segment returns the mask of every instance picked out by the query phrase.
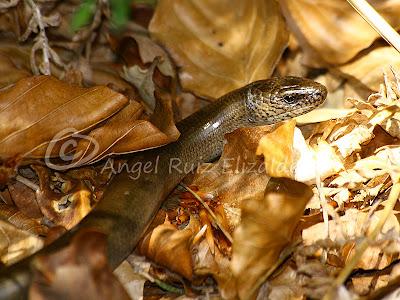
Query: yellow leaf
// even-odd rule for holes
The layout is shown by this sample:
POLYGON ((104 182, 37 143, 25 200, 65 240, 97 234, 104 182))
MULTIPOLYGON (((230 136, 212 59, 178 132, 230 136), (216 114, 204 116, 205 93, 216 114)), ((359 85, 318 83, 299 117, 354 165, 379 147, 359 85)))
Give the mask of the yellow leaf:
POLYGON ((232 271, 236 278, 237 290, 240 299, 248 299, 254 296, 258 285, 262 283, 259 279, 276 263, 283 248, 289 244, 298 221, 302 215, 305 206, 313 194, 312 190, 305 184, 290 179, 282 178, 271 180, 267 187, 265 197, 256 198, 244 202, 242 209, 242 221, 240 225, 234 233, 232 261, 231 267, 232 271))
POLYGON ((259 155, 264 154, 264 159, 265 167, 267 174, 273 177, 282 177, 293 178, 293 166, 295 158, 293 143, 294 129, 297 122, 293 119, 284 123, 274 131, 264 136, 260 141, 256 153, 259 155))
POLYGON ((175 226, 168 222, 160 225, 155 228, 149 233, 147 234, 138 247, 141 254, 168 268, 169 269, 182 275, 186 278, 190 280, 192 279, 193 271, 193 265, 190 248, 193 237, 200 229, 198 222, 195 218, 191 218, 191 220, 187 227, 183 230, 178 230, 175 226))
POLYGON ((382 83, 382 76, 383 72, 390 72, 390 68, 393 67, 397 68, 400 67, 400 55, 397 50, 390 46, 385 47, 381 47, 373 49, 366 54, 355 60, 338 68, 342 72, 351 77, 355 78, 363 84, 372 90, 379 91, 380 84, 382 83))
MULTIPOLYGON (((309 55, 309 63, 315 63, 318 56, 326 63, 333 64, 341 64, 347 62, 362 50, 370 46, 374 40, 380 35, 371 28, 346 1, 328 0, 279 0, 282 7, 289 26, 303 48, 309 55)), ((376 8, 391 25, 398 29, 400 22, 398 16, 400 9, 400 1, 370 1, 372 5, 376 8)))

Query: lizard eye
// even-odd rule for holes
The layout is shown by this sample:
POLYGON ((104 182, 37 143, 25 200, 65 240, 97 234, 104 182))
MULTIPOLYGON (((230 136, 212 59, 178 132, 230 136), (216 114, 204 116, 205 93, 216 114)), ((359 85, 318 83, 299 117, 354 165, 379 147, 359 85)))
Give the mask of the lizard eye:
POLYGON ((283 100, 287 103, 290 104, 295 104, 293 103, 297 102, 296 96, 295 96, 291 94, 286 94, 288 95, 283 96, 283 100))

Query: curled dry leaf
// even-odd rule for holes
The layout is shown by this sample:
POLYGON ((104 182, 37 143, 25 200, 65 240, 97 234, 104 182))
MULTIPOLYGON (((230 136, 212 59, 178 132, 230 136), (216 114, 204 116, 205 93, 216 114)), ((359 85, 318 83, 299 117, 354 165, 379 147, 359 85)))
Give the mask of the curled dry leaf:
POLYGON ((158 2, 154 15, 149 27, 152 36, 167 48, 180 69, 179 75, 183 88, 193 92, 197 95, 212 98, 216 98, 228 92, 258 79, 264 79, 270 76, 288 41, 288 35, 285 24, 278 5, 274 0, 230 1, 211 0, 202 2, 190 1, 172 1, 163 0, 158 2))
POLYGON ((34 264, 34 277, 29 292, 29 298, 34 300, 55 299, 115 299, 130 300, 129 296, 117 279, 108 265, 106 255, 106 235, 95 231, 85 230, 87 231, 80 231, 73 239, 70 245, 52 254, 42 256, 38 257, 34 264))
POLYGON ((154 71, 158 64, 159 59, 155 58, 151 65, 148 69, 141 69, 138 65, 134 65, 130 67, 123 67, 123 72, 121 76, 126 80, 134 85, 138 90, 140 95, 147 107, 149 107, 149 110, 152 111, 155 109, 156 101, 154 97, 155 85, 153 81, 153 77, 154 71))
MULTIPOLYGON (((308 51, 309 57, 308 63, 317 63, 316 59, 320 57, 323 62, 331 64, 341 64, 347 62, 362 50, 369 47, 375 39, 379 38, 379 34, 370 27, 346 1, 326 0, 279 0, 289 27, 296 37, 303 49, 308 51)), ((400 22, 398 15, 400 12, 400 1, 396 0, 389 0, 385 1, 375 0, 370 2, 385 19, 395 28, 400 27, 400 22)))
MULTIPOLYGON (((268 285, 268 294, 263 297, 262 299, 276 300, 287 299, 295 300, 299 300, 303 299, 302 294, 304 293, 302 289, 295 283, 297 282, 296 277, 296 271, 288 265, 285 265, 283 270, 275 277, 263 285, 263 288, 268 285)), ((261 288, 260 292, 263 290, 261 288)))
POLYGON ((191 253, 191 244, 193 237, 199 230, 199 223, 195 218, 191 218, 191 220, 184 230, 178 230, 177 227, 167 221, 163 224, 158 226, 143 239, 138 247, 141 254, 168 268, 170 270, 178 273, 190 280, 192 279, 193 271, 193 265, 191 253))
POLYGON ((295 126, 295 121, 293 120, 285 123, 273 131, 265 135, 260 141, 257 150, 257 154, 263 154, 266 173, 274 177, 283 176, 294 179, 301 182, 309 183, 313 183, 317 175, 323 178, 330 176, 343 168, 343 164, 333 148, 322 140, 318 141, 317 145, 313 148, 309 146, 300 130, 295 126))
POLYGON ((47 161, 47 165, 58 170, 76 167, 97 161, 108 155, 132 152, 162 145, 177 139, 179 134, 174 124, 171 103, 171 99, 166 95, 159 95, 157 104, 154 112, 149 119, 142 119, 143 107, 133 100, 129 102, 126 97, 104 86, 89 88, 82 88, 70 85, 49 76, 38 76, 21 80, 13 87, 0 94, 0 158, 7 158, 17 156, 39 158, 60 157, 65 164, 59 164, 47 161))
POLYGON ((358 125, 360 126, 355 127, 352 131, 345 135, 339 138, 331 144, 334 146, 336 146, 342 157, 347 157, 354 152, 361 150, 361 144, 369 141, 373 138, 372 129, 362 125, 358 125))
POLYGON ((35 191, 23 184, 17 181, 11 182, 7 185, 7 190, 11 198, 10 204, 14 204, 19 210, 27 216, 33 218, 39 218, 43 216, 37 203, 36 198, 35 191))
POLYGON ((89 138, 80 139, 76 148, 75 153, 74 164, 81 165, 80 160, 83 160, 87 163, 92 163, 112 154, 119 154, 130 153, 148 148, 152 148, 163 145, 175 140, 179 137, 179 133, 175 126, 172 113, 171 102, 168 94, 156 94, 159 95, 155 111, 150 120, 138 119, 142 116, 143 108, 138 102, 131 102, 117 114, 106 121, 102 126, 91 131, 87 136, 89 138), (87 153, 95 153, 88 161, 87 159, 87 153), (94 145, 93 141, 98 141, 94 145))
POLYGON ((16 85, 0 94, 0 157, 5 158, 17 156, 43 157, 48 149, 39 146, 46 144, 55 137, 59 139, 65 138, 67 128, 71 133, 78 133, 89 129, 111 116, 127 104, 128 100, 123 96, 104 86, 96 87, 87 89, 69 85, 49 76, 38 76, 20 80, 16 85), (38 147, 42 151, 37 151, 38 147))
POLYGON ((367 143, 362 145, 361 148, 360 154, 361 158, 364 158, 373 155, 377 149, 386 145, 398 145, 399 143, 399 139, 390 135, 388 132, 384 130, 381 126, 377 125, 372 132, 373 136, 372 140, 371 140, 367 143))
POLYGON ((156 103, 154 96, 154 92, 155 86, 168 90, 176 87, 170 83, 175 82, 176 73, 173 65, 166 51, 162 48, 149 37, 147 32, 144 32, 142 28, 140 30, 131 25, 128 25, 128 32, 118 45, 118 51, 127 65, 123 67, 123 72, 121 76, 136 87, 145 105, 150 111, 154 110, 156 103))
POLYGON ((153 63, 156 58, 158 59, 157 67, 163 75, 171 77, 175 77, 175 72, 174 67, 168 55, 165 50, 156 43, 148 36, 147 32, 145 33, 133 28, 128 29, 132 29, 126 34, 121 42, 122 49, 118 49, 121 51, 124 58, 128 63, 130 65, 134 64, 139 65, 147 65, 153 63), (137 51, 140 57, 133 57, 123 54, 131 49, 123 49, 124 46, 129 46, 129 44, 124 44, 129 41, 131 39, 136 42, 137 47, 137 51), (140 63, 135 60, 140 59, 140 63))
POLYGON ((293 166, 296 159, 296 155, 293 146, 294 128, 295 130, 296 121, 292 119, 292 120, 285 122, 274 131, 264 136, 260 141, 257 150, 257 154, 259 155, 263 154, 266 173, 273 177, 284 177, 293 178, 294 174, 293 166))
POLYGON ((344 168, 343 163, 340 156, 336 153, 335 149, 323 140, 318 141, 318 143, 311 148, 307 145, 302 135, 296 129, 295 134, 296 139, 294 144, 299 156, 295 166, 295 179, 302 182, 314 183, 317 176, 324 179, 336 173, 344 168))
MULTIPOLYGON (((70 72, 73 75, 75 72, 79 80, 82 80, 85 86, 95 86, 104 85, 111 86, 113 90, 114 90, 129 96, 132 99, 136 99, 136 95, 131 85, 124 80, 120 76, 120 68, 117 68, 115 63, 111 61, 105 60, 105 58, 101 61, 89 61, 82 59, 74 64, 70 72)), ((69 73, 65 74, 69 76, 69 73)), ((65 79, 69 79, 68 77, 65 79)))
POLYGON ((260 280, 266 273, 277 261, 281 252, 292 240, 294 230, 300 218, 307 203, 313 195, 311 188, 304 184, 290 179, 281 178, 279 179, 271 179, 265 191, 265 197, 261 197, 252 199, 243 203, 242 214, 242 221, 240 225, 234 233, 233 250, 231 268, 236 280, 236 287, 238 295, 240 299, 249 299, 256 296, 257 290, 262 283, 260 280))

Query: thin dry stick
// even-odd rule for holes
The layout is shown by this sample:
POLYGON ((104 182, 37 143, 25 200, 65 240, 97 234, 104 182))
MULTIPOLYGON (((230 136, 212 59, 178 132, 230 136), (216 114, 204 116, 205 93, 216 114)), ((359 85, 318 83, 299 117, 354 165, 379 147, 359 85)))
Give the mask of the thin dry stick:
POLYGON ((43 68, 38 68, 46 75, 51 75, 50 68, 50 57, 48 41, 45 31, 45 26, 43 22, 41 13, 39 8, 36 3, 32 0, 24 0, 28 3, 32 10, 32 18, 34 18, 39 29, 39 33, 35 45, 32 47, 31 56, 32 69, 38 73, 34 59, 35 51, 41 48, 43 56, 43 65, 42 63, 43 68))
POLYGON ((197 193, 196 193, 186 185, 184 183, 180 183, 181 186, 183 187, 193 195, 205 208, 212 218, 213 220, 223 233, 228 240, 232 243, 233 241, 233 239, 229 232, 226 230, 218 220, 216 216, 212 210, 210 208, 197 193))
POLYGON ((40 190, 40 186, 26 178, 19 175, 17 175, 16 178, 17 181, 25 185, 30 188, 35 192, 40 190))
POLYGON ((0 2, 0 9, 8 9, 17 5, 19 1, 20 0, 8 0, 10 1, 3 0, 3 2, 0 2))
POLYGON ((371 27, 376 31, 391 45, 400 53, 400 36, 393 28, 366 0, 346 0, 363 18, 367 22, 368 22, 371 27))

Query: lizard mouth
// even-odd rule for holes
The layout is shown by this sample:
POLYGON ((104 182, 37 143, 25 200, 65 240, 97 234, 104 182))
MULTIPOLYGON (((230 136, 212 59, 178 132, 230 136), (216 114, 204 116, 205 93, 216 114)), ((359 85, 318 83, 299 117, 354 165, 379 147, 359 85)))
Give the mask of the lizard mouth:
POLYGON ((313 104, 288 111, 282 113, 277 115, 276 117, 276 121, 282 121, 290 119, 307 113, 315 109, 323 103, 325 99, 321 98, 323 99, 318 103, 318 105, 313 104))

